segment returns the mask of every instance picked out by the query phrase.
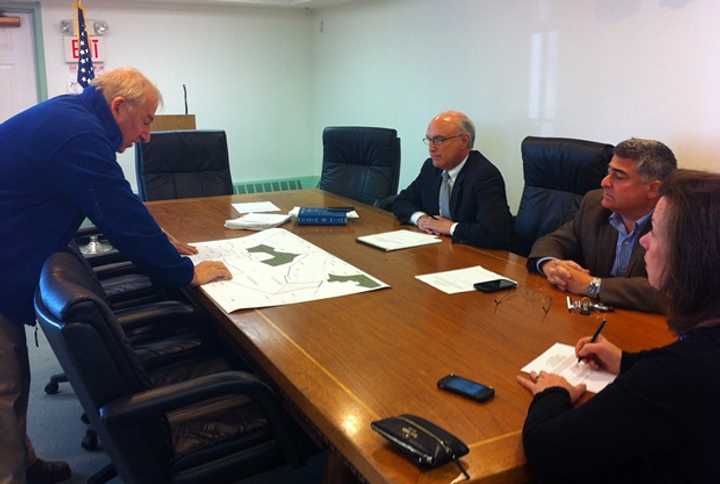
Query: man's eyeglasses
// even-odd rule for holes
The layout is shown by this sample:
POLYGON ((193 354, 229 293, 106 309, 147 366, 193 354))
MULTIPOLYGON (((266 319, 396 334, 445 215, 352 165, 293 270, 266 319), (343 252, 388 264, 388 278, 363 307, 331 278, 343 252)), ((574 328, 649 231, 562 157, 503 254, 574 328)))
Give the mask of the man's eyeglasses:
POLYGON ((440 145, 451 139, 456 138, 463 136, 463 134, 460 134, 456 135, 447 137, 443 136, 436 136, 431 138, 425 137, 423 138, 423 142, 427 145, 440 145))

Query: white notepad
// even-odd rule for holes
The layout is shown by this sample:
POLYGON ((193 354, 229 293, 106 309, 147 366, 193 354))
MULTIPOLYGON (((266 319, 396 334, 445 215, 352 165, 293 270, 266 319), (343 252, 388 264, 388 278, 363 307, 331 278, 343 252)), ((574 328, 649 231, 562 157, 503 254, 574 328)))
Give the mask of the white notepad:
POLYGON ((437 236, 406 230, 398 230, 389 232, 357 237, 358 241, 381 249, 386 251, 390 251, 432 244, 441 243, 441 238, 437 236))
POLYGON ((615 379, 615 375, 605 371, 594 370, 590 366, 583 362, 578 363, 575 353, 575 347, 560 343, 556 343, 541 355, 520 370, 527 373, 544 371, 550 373, 556 373, 563 377, 573 385, 584 383, 589 391, 596 393, 600 391, 615 379))

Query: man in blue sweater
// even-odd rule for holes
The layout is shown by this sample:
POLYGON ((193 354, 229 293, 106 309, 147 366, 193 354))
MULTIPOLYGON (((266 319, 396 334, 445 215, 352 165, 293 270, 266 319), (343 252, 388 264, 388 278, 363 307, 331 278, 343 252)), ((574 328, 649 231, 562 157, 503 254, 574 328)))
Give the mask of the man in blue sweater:
POLYGON ((24 324, 34 324, 33 295, 43 263, 49 255, 66 247, 85 217, 89 218, 119 250, 135 262, 156 281, 170 286, 199 285, 215 280, 231 278, 230 273, 221 262, 203 262, 194 267, 190 259, 179 254, 192 254, 194 249, 177 241, 162 231, 131 189, 117 162, 115 152, 122 152, 134 143, 150 139, 150 126, 161 98, 159 90, 136 69, 122 68, 103 73, 80 95, 60 96, 41 103, 0 124, 0 287, 0 450, 0 483, 52 483, 71 477, 67 463, 43 461, 37 458, 26 435, 26 422, 30 376, 24 324))

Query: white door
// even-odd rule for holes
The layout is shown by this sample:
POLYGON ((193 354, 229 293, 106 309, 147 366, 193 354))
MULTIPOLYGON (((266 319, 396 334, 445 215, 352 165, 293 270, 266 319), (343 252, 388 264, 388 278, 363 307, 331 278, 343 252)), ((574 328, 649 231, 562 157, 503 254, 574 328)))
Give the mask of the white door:
POLYGON ((32 17, 31 13, 9 13, 9 15, 21 17, 21 27, 0 27, 0 122, 4 121, 13 115, 37 103, 37 96, 36 73, 32 17))

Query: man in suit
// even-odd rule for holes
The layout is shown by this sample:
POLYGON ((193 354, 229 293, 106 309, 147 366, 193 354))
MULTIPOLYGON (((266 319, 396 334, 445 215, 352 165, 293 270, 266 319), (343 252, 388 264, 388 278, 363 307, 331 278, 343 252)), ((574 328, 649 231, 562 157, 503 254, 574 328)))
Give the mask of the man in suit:
POLYGON ((549 282, 562 290, 594 298, 610 305, 651 312, 662 312, 659 294, 648 284, 644 260, 645 251, 638 242, 639 238, 651 229, 650 219, 659 197, 659 189, 662 182, 677 166, 675 156, 667 146, 657 141, 633 138, 619 143, 609 164, 607 176, 601 182, 602 189, 587 192, 574 219, 535 243, 528 258, 528 270, 543 274, 549 282))
POLYGON ((115 152, 121 152, 136 142, 149 141, 151 124, 161 98, 159 90, 138 71, 126 67, 104 72, 79 95, 59 96, 32 107, 0 124, 0 179, 0 311, 0 484, 48 484, 66 480, 72 473, 65 462, 50 462, 37 458, 26 434, 30 373, 24 324, 35 324, 33 297, 44 261, 53 253, 66 248, 84 218, 89 217, 116 246, 156 281, 170 286, 199 285, 218 279, 228 279, 232 276, 222 262, 206 261, 194 266, 191 260, 180 255, 197 252, 163 232, 131 189, 117 162, 115 152))
POLYGON ((507 248, 512 234, 512 219, 507 203, 504 180, 498 169, 478 151, 472 150, 476 131, 472 122, 463 112, 449 111, 435 116, 429 124, 424 141, 428 146, 430 158, 426 160, 418 177, 396 197, 393 208, 396 217, 403 223, 412 223, 425 233, 447 235, 455 242, 470 244, 490 248, 507 248))

